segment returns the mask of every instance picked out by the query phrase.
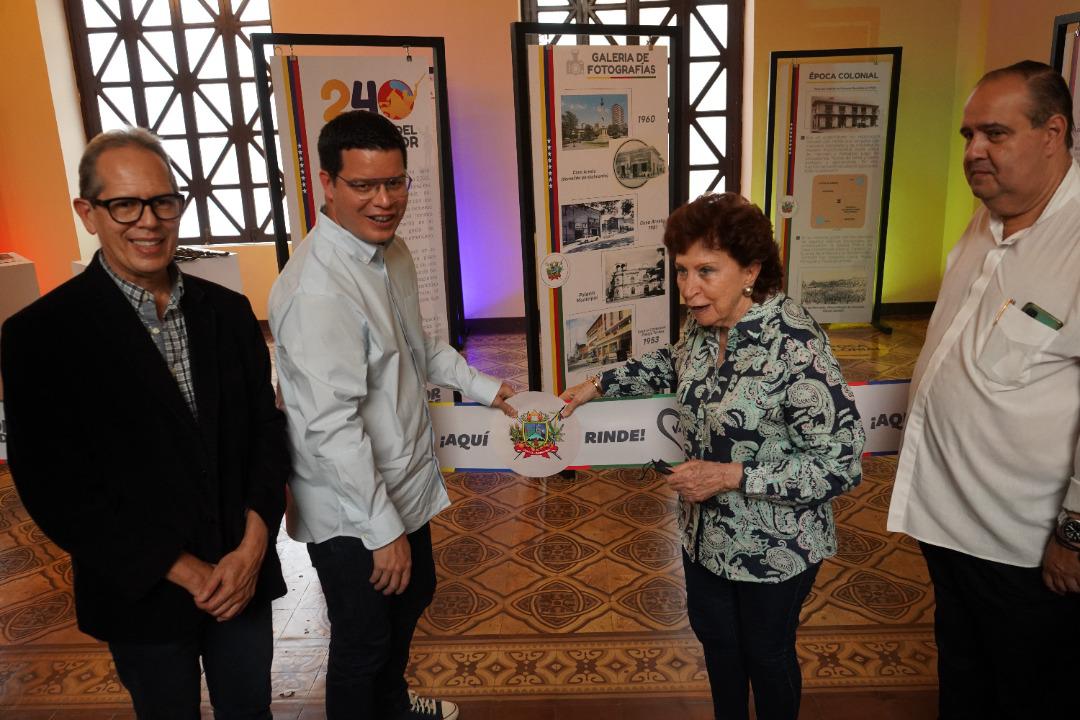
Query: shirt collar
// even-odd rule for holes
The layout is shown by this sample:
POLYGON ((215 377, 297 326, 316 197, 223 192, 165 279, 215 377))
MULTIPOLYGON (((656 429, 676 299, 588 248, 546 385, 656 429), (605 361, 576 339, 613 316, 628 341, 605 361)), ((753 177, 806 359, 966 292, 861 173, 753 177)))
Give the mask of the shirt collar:
POLYGON ((1004 224, 1001 218, 991 213, 988 225, 991 234, 997 245, 1010 245, 1014 243, 1045 219, 1052 216, 1068 203, 1080 195, 1080 165, 1074 160, 1065 176, 1059 184, 1047 205, 1040 215, 1032 225, 1016 232, 1007 238, 1003 237, 1004 229, 1004 224))
POLYGON ((370 243, 361 239, 337 223, 321 210, 316 222, 322 236, 326 237, 332 242, 342 248, 351 256, 367 264, 382 264, 383 256, 391 244, 397 240, 397 234, 389 242, 381 244, 370 243))
MULTIPOLYGON (((144 302, 154 302, 154 297, 151 292, 123 278, 114 272, 108 263, 103 252, 97 251, 97 257, 101 266, 137 311, 144 302)), ((167 267, 171 285, 170 297, 168 308, 177 307, 184 293, 184 286, 183 275, 173 260, 167 267)))

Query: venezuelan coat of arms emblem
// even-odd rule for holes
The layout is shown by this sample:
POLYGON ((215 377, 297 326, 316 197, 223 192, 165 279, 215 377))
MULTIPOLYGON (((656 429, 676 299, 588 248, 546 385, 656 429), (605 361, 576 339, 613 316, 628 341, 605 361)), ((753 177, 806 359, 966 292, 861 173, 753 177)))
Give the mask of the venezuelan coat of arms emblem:
POLYGON ((539 456, 546 458, 553 456, 560 459, 558 442, 562 440, 562 427, 558 412, 547 413, 537 410, 531 410, 519 415, 516 422, 511 423, 509 432, 517 458, 539 456))

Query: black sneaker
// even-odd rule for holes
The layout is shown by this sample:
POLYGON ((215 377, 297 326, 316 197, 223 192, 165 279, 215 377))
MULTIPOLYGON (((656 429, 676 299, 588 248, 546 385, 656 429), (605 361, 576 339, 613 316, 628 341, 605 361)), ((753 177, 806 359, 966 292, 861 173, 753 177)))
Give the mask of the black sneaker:
POLYGON ((420 696, 410 689, 408 695, 411 707, 408 711, 401 716, 402 720, 459 720, 459 710, 457 705, 451 702, 434 698, 420 696))

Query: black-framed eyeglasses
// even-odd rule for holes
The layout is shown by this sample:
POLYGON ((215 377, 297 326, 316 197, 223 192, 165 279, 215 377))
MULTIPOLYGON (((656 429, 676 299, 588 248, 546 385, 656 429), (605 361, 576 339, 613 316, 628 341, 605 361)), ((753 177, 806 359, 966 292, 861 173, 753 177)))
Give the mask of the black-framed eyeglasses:
POLYGON ((88 202, 93 206, 104 207, 115 222, 123 224, 131 224, 137 222, 142 216, 145 208, 149 206, 152 212, 158 219, 164 221, 173 220, 181 216, 187 202, 183 194, 171 193, 156 196, 146 199, 134 197, 120 197, 105 199, 89 199, 88 202))
POLYGON ((368 178, 348 179, 338 175, 336 176, 356 194, 359 199, 371 199, 377 195, 380 187, 384 187, 388 195, 395 197, 405 196, 411 188, 412 178, 407 174, 386 178, 368 178))

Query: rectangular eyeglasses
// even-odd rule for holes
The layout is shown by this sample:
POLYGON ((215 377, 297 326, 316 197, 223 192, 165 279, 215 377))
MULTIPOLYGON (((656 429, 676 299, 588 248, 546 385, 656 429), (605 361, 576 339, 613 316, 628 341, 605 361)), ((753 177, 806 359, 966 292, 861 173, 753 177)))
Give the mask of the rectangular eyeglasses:
POLYGON ((160 220, 164 221, 177 219, 182 213, 185 206, 185 199, 182 194, 170 193, 145 199, 134 197, 119 197, 107 199, 92 199, 88 200, 92 205, 105 208, 114 221, 121 224, 131 224, 137 222, 142 216, 145 208, 149 206, 153 214, 160 220))
POLYGON ((407 174, 386 178, 372 178, 348 179, 341 176, 336 176, 353 191, 359 199, 369 199, 378 194, 380 186, 384 188, 389 196, 400 197, 408 193, 413 179, 407 174))

